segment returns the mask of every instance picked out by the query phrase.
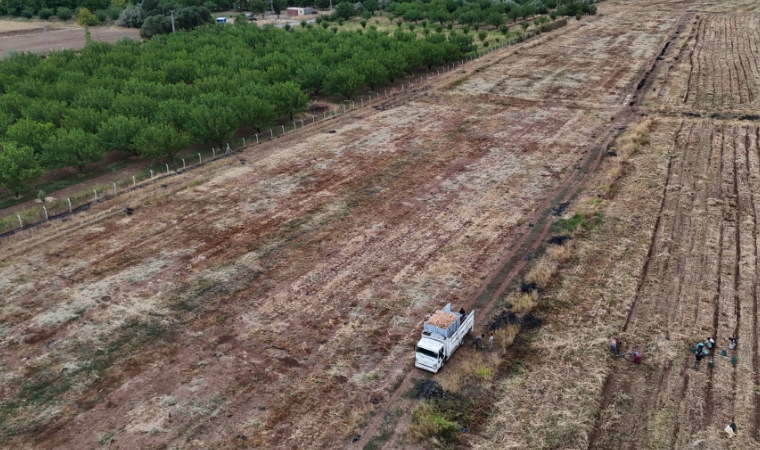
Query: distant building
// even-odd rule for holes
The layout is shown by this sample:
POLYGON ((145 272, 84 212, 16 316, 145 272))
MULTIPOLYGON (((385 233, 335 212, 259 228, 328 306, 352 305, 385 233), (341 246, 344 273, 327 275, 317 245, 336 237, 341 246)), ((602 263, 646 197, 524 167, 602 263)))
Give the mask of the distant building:
POLYGON ((226 24, 227 22, 227 21, 226 17, 217 17, 216 19, 216 23, 221 24, 226 24))
POLYGON ((305 15, 314 14, 314 9, 310 7, 288 7, 287 10, 287 15, 290 16, 298 16, 305 15))

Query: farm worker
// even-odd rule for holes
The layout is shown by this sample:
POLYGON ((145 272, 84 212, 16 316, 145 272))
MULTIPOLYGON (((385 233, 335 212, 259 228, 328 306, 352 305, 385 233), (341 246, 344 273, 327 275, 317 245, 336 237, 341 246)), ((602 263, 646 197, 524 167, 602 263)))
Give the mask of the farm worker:
POLYGON ((732 421, 730 424, 726 426, 724 430, 727 434, 729 438, 731 438, 735 436, 736 430, 737 428, 735 423, 732 419, 732 421))
POLYGON ((704 344, 703 342, 699 342, 697 345, 697 353, 703 353, 704 349, 704 344))
POLYGON ((699 370, 701 360, 702 360, 704 356, 702 352, 697 352, 695 355, 695 359, 694 370, 699 370))
POLYGON ((728 340, 730 341, 729 348, 731 350, 733 350, 737 345, 737 343, 738 339, 734 337, 729 337, 728 340))
POLYGON ((633 357, 632 362, 635 364, 639 364, 641 363, 642 355, 638 352, 634 351, 632 355, 633 357))
POLYGON ((611 341, 610 345, 610 349, 614 355, 618 353, 617 343, 617 340, 613 338, 611 341))
POLYGON ((493 343, 494 339, 493 333, 491 333, 488 340, 489 344, 489 351, 492 351, 493 347, 493 343))
POLYGON ((465 315, 465 310, 464 308, 460 308, 460 311, 459 311, 461 315, 460 318, 460 324, 464 322, 463 321, 465 320, 466 313, 465 315))
POLYGON ((470 348, 472 348, 474 346, 479 349, 481 348, 482 335, 477 335, 479 336, 476 336, 471 344, 470 348))
POLYGON ((715 342, 712 338, 708 336, 705 341, 705 344, 708 349, 712 349, 714 346, 715 342))

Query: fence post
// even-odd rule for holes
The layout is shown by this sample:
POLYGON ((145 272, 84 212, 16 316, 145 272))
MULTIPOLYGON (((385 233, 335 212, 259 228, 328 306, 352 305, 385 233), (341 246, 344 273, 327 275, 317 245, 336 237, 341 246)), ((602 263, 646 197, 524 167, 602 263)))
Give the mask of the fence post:
POLYGON ((314 125, 315 121, 315 118, 312 114, 311 118, 312 116, 312 122, 314 125))
POLYGON ((273 131, 270 127, 270 139, 273 139, 273 131))
POLYGON ((296 127, 296 123, 297 122, 293 121, 294 129, 295 131, 296 127))
POLYGON ((343 113, 347 112, 346 111, 346 107, 345 104, 342 105, 343 109, 343 113))
POLYGON ((70 198, 67 198, 69 207, 69 211, 71 214, 72 210, 72 206, 70 198))
POLYGON ((215 159, 216 154, 215 156, 215 148, 212 147, 212 154, 215 159))
POLYGON ((44 211, 45 219, 45 220, 49 220, 48 212, 45 206, 43 205, 42 207, 44 211))
POLYGON ((285 129, 283 124, 282 126, 282 132, 283 136, 285 133, 285 129))
POLYGON ((169 171, 169 167, 167 162, 166 164, 166 172, 168 175, 169 171))
POLYGON ((96 203, 98 199, 97 198, 97 193, 96 189, 92 190, 94 191, 94 200, 96 203))
POLYGON ((229 143, 227 143, 226 152, 225 154, 230 154, 232 153, 232 149, 230 147, 229 143))
POLYGON ((323 120, 326 119, 326 111, 323 111, 323 120))
POLYGON ((302 128, 304 125, 304 121, 305 120, 301 119, 302 128))
POLYGON ((186 165, 185 160, 184 158, 181 158, 183 163, 183 170, 186 169, 186 165))
POLYGON ((132 179, 133 177, 133 188, 137 187, 136 186, 136 178, 133 174, 132 179))
POLYGON ((153 173, 152 169, 149 169, 150 173, 151 181, 153 178, 153 173))
POLYGON ((200 152, 198 153, 199 159, 199 164, 202 164, 202 157, 200 152))
POLYGON ((18 221, 19 219, 20 227, 21 228, 23 228, 23 223, 21 218, 20 215, 17 215, 18 221))
POLYGON ((384 89, 384 97, 387 97, 387 91, 388 90, 384 89))
POLYGON ((255 135, 256 139, 256 143, 259 144, 259 141, 258 134, 255 135))
POLYGON ((243 148, 247 147, 246 146, 246 143, 245 138, 242 138, 243 142, 243 148))
POLYGON ((355 109, 355 105, 354 101, 351 101, 352 105, 352 109, 355 109))
POLYGON ((361 107, 363 108, 364 107, 363 102, 363 97, 359 100, 361 100, 361 107))
POLYGON ((441 75, 440 74, 440 72, 438 69, 437 71, 437 76, 441 75))

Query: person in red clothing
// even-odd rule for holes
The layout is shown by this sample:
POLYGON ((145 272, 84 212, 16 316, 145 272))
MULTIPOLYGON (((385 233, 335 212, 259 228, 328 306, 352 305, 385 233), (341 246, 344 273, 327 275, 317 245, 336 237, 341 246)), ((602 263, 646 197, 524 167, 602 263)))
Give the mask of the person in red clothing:
POLYGON ((632 355, 633 357, 632 362, 635 364, 641 364, 642 356, 639 352, 634 351, 632 355))

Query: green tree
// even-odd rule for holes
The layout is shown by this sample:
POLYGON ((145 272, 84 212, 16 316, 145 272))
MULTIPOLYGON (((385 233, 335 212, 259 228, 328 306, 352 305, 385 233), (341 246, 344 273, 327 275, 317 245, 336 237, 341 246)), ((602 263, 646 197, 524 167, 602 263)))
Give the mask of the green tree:
POLYGON ((65 112, 60 122, 60 126, 67 129, 78 128, 83 130, 88 133, 95 134, 97 133, 100 126, 108 117, 106 112, 96 110, 92 108, 71 108, 65 112))
POLYGON ((329 73, 325 79, 325 89, 329 92, 335 95, 342 95, 348 99, 364 84, 364 77, 352 68, 347 66, 339 66, 329 73))
POLYGON ((473 37, 470 35, 466 35, 457 33, 453 33, 448 37, 449 42, 459 47, 459 49, 462 54, 466 54, 474 50, 473 41, 473 37))
POLYGON ((135 138, 138 134, 147 124, 145 120, 135 117, 127 117, 122 115, 118 115, 108 119, 100 128, 97 135, 100 143, 102 147, 109 151, 114 150, 121 150, 129 152, 140 156, 139 149, 135 143, 135 138))
POLYGON ((403 54, 397 50, 383 53, 380 57, 382 63, 385 67, 387 72, 386 76, 392 84, 396 79, 402 76, 405 72, 406 60, 403 54))
MULTIPOLYGON (((375 87, 381 85, 388 76, 388 71, 385 66, 375 59, 364 59, 360 57, 356 65, 357 72, 364 78, 364 83, 374 92, 375 87)), ((368 55, 364 55, 365 58, 368 55)))
POLYGON ((434 44, 428 41, 419 41, 418 47, 422 60, 422 62, 430 71, 434 65, 439 65, 444 62, 446 54, 442 46, 434 44))
POLYGON ((178 130, 167 124, 160 123, 156 124, 151 124, 141 129, 134 138, 135 145, 143 156, 151 158, 155 160, 162 159, 166 159, 173 161, 179 151, 187 147, 191 141, 190 136, 186 133, 178 130))
POLYGON ((404 13, 403 16, 404 21, 417 23, 418 21, 423 19, 424 15, 422 11, 416 9, 412 9, 404 13))
POLYGON ((263 128, 268 127, 274 124, 277 118, 277 114, 271 104, 260 98, 253 96, 240 98, 237 103, 239 119, 241 125, 249 126, 260 133, 263 128))
POLYGON ((365 0, 362 4, 363 8, 373 14, 374 12, 379 10, 380 9, 380 5, 378 1, 379 0, 365 0))
POLYGON ((442 25, 451 19, 451 15, 445 10, 434 9, 429 11, 428 12, 428 19, 435 22, 439 22, 441 26, 442 25))
POLYGON ((287 8, 287 0, 272 0, 272 7, 278 19, 280 14, 283 10, 287 8))
POLYGON ((341 18, 347 20, 354 16, 356 14, 356 10, 354 4, 349 2, 340 2, 335 8, 333 15, 332 20, 336 20, 341 18))
POLYGON ((486 22, 491 25, 498 28, 499 27, 503 24, 505 23, 505 18, 503 14, 496 12, 491 12, 487 17, 486 22))
POLYGON ((48 140, 43 146, 43 151, 41 158, 43 165, 52 169, 57 169, 65 167, 77 167, 81 172, 87 164, 99 161, 104 157, 104 153, 99 144, 96 136, 79 129, 58 129, 48 140))
POLYGON ((296 114, 306 111, 308 104, 308 96, 302 91, 297 83, 290 81, 288 82, 274 84, 269 91, 269 98, 274 106, 275 113, 279 115, 287 115, 292 121, 296 114))
POLYGON ((77 16, 77 21, 79 25, 96 25, 98 20, 96 16, 87 8, 81 8, 77 16))
POLYGON ((268 3, 264 0, 251 0, 250 3, 250 9, 252 13, 257 14, 262 14, 262 15, 266 12, 268 7, 268 3))
POLYGON ((25 146, 19 146, 14 143, 8 142, 0 143, 0 185, 8 189, 18 198, 22 192, 32 186, 41 177, 44 172, 36 158, 32 148, 25 146))
POLYGON ((228 96, 221 94, 205 94, 197 99, 193 104, 192 108, 189 112, 187 130, 200 142, 205 142, 210 141, 222 146, 225 140, 231 137, 238 130, 240 123, 239 113, 235 107, 231 103, 228 96))
POLYGON ((41 154, 43 150, 43 146, 48 140, 55 130, 55 126, 51 123, 41 123, 28 119, 24 118, 19 120, 13 125, 9 127, 6 132, 6 138, 22 146, 27 146, 33 149, 36 154, 41 154))
POLYGON ((323 89, 324 79, 328 72, 327 67, 319 62, 306 64, 296 70, 297 75, 300 81, 301 88, 307 91, 315 92, 313 93, 318 96, 321 90, 323 89))

